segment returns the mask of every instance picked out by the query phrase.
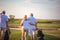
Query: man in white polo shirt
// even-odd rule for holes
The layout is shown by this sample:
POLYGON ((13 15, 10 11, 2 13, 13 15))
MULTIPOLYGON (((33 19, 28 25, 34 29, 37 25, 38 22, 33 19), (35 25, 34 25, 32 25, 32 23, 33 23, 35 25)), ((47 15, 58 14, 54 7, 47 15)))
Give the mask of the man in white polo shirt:
POLYGON ((32 13, 31 13, 29 18, 27 19, 30 21, 30 25, 29 28, 30 26, 30 31, 29 31, 31 39, 32 40, 36 39, 35 38, 35 31, 37 27, 36 23, 37 25, 37 23, 35 18, 34 18, 32 13))
POLYGON ((8 26, 8 18, 5 14, 5 11, 2 11, 1 20, 0 25, 1 23, 0 28, 1 36, 1 40, 4 40, 4 36, 6 31, 6 29, 8 26))

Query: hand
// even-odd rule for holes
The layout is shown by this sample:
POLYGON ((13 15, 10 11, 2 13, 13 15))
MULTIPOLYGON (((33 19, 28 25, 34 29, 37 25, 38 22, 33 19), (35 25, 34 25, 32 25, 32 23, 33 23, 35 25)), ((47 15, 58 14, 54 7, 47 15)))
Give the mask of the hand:
POLYGON ((35 26, 35 24, 33 24, 30 22, 29 24, 33 26, 35 26))
POLYGON ((37 30, 38 30, 37 26, 36 29, 37 30))
POLYGON ((29 24, 31 25, 31 21, 29 24))

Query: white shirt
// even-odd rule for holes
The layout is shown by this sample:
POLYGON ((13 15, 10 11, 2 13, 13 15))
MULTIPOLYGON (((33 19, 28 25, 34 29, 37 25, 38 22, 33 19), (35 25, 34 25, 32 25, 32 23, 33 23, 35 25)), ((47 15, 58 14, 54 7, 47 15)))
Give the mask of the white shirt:
MULTIPOLYGON (((32 24, 36 24, 36 19, 33 17, 29 17, 28 19, 32 24)), ((33 25, 30 25, 31 30, 32 29, 36 29, 37 28, 33 25)))
POLYGON ((2 28, 6 28, 6 21, 8 21, 8 17, 6 15, 2 14, 1 19, 1 26, 2 28))

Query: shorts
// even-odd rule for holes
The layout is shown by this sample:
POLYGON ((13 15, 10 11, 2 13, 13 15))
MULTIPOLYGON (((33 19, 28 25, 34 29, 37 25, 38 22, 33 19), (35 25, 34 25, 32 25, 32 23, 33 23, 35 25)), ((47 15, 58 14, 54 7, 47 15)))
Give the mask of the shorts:
POLYGON ((1 35, 4 36, 6 31, 6 28, 0 27, 1 35))
POLYGON ((35 30, 29 29, 29 35, 31 36, 35 34, 35 30))
POLYGON ((30 28, 28 29, 35 30, 36 30, 36 27, 34 26, 30 26, 30 28))
POLYGON ((22 26, 22 29, 27 30, 28 30, 28 27, 26 27, 22 26))
POLYGON ((30 26, 29 29, 29 35, 31 36, 35 34, 36 27, 34 26, 30 26))

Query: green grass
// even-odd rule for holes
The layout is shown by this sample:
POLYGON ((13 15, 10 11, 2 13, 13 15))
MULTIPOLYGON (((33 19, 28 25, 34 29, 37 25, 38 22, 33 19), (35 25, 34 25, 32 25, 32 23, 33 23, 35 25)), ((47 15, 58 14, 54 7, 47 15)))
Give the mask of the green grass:
POLYGON ((45 40, 60 40, 60 38, 56 37, 52 35, 45 34, 45 40))
MULTIPOLYGON (((41 28, 60 28, 60 20, 37 20, 38 22, 37 26, 41 28)), ((60 40, 60 30, 43 30, 43 33, 45 34, 45 38, 44 36, 45 40, 60 40)), ((21 40, 21 31, 13 30, 11 30, 10 40, 21 40)), ((20 25, 21 20, 15 20, 14 22, 10 21, 8 22, 10 27, 16 27, 20 25)))
POLYGON ((21 40, 21 31, 11 30, 10 39, 11 40, 21 40))
POLYGON ((60 30, 43 30, 43 33, 46 34, 54 36, 60 38, 60 30))
MULTIPOLYGON (((60 20, 37 20, 37 26, 41 28, 60 28, 60 20)), ((12 27, 18 27, 20 24, 21 20, 17 19, 14 19, 14 21, 10 20, 8 23, 9 26, 12 27)))
POLYGON ((55 23, 57 24, 51 23, 52 24, 47 23, 49 24, 45 23, 38 23, 37 26, 41 28, 60 28, 60 23, 55 23))
MULTIPOLYGON (((44 36, 45 34, 44 39, 47 40, 60 40, 60 30, 43 30, 44 36)), ((21 40, 21 31, 13 30, 11 30, 10 39, 11 40, 21 40)), ((37 36, 36 35, 36 37, 37 37, 37 36)))

